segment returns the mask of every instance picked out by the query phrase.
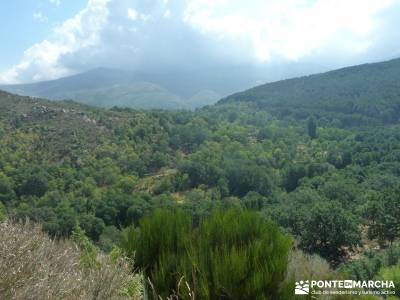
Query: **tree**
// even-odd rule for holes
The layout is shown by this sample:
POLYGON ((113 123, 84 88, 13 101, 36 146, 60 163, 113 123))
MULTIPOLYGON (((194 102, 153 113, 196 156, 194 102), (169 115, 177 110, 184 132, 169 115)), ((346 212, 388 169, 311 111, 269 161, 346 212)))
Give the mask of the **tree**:
POLYGON ((60 202, 54 210, 54 214, 55 214, 54 218, 44 224, 44 228, 50 235, 60 237, 65 237, 69 236, 73 229, 76 223, 76 213, 70 205, 67 200, 62 200, 64 201, 60 202))
POLYGON ((389 241, 391 245, 393 241, 400 236, 400 187, 386 190, 381 193, 370 194, 365 210, 369 223, 369 228, 368 233, 370 238, 376 238, 383 244, 387 241, 389 241))
POLYGON ((317 125, 315 120, 313 116, 312 116, 308 118, 307 125, 308 134, 311 139, 315 139, 317 136, 317 125))
POLYGON ((119 230, 114 226, 109 226, 105 227, 101 235, 100 236, 98 244, 100 248, 101 249, 105 252, 107 253, 111 251, 115 245, 118 245, 122 240, 122 232, 119 230))
POLYGON ((105 227, 104 221, 90 214, 85 214, 87 215, 81 215, 79 219, 79 223, 81 228, 84 230, 88 237, 92 239, 93 241, 97 242, 105 227))
POLYGON ((242 198, 242 202, 245 208, 258 211, 262 210, 267 200, 268 199, 264 197, 259 194, 260 193, 254 192, 248 192, 245 197, 242 198))
POLYGON ((143 217, 143 215, 150 210, 150 204, 145 200, 140 197, 136 197, 132 199, 132 204, 128 209, 126 215, 127 213, 127 219, 128 223, 130 223, 137 224, 139 220, 143 217))
POLYGON ((6 203, 11 201, 15 199, 16 197, 15 193, 13 189, 13 184, 12 179, 4 174, 5 173, 0 172, 0 202, 6 203))
POLYGON ((285 178, 285 182, 284 183, 286 191, 290 192, 294 190, 298 187, 299 181, 302 178, 306 176, 306 170, 304 166, 302 165, 291 165, 286 171, 285 178))
POLYGON ((232 194, 241 197, 245 195, 251 191, 255 191, 264 196, 269 196, 272 190, 272 185, 268 170, 249 162, 240 160, 232 160, 227 163, 226 172, 226 176, 228 180, 229 184, 229 189, 232 194))
POLYGON ((336 263, 344 253, 344 247, 350 247, 357 244, 360 239, 359 231, 357 227, 357 223, 354 216, 350 213, 342 208, 340 203, 335 201, 331 201, 327 202, 319 202, 309 211, 309 215, 304 227, 304 231, 301 237, 301 247, 309 253, 317 253, 323 257, 336 263))
POLYGON ((35 174, 37 175, 32 175, 26 179, 20 187, 19 190, 19 194, 22 195, 27 195, 41 197, 47 192, 48 188, 48 181, 45 175, 41 174, 35 174))

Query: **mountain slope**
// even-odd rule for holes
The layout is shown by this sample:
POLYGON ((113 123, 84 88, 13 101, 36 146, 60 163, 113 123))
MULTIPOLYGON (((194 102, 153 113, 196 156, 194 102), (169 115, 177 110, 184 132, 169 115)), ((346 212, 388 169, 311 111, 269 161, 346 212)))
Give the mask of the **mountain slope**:
POLYGON ((0 85, 0 89, 16 94, 57 100, 70 99, 82 103, 96 106, 109 107, 116 106, 143 109, 192 109, 207 105, 216 103, 221 97, 219 93, 211 89, 219 84, 208 84, 212 79, 203 74, 190 75, 185 73, 169 74, 154 74, 104 68, 98 68, 79 74, 54 80, 28 84, 0 85))
POLYGON ((220 99, 235 92, 249 88, 263 82, 268 82, 289 76, 295 76, 308 73, 314 73, 323 67, 310 65, 294 65, 289 66, 278 65, 257 67, 249 65, 229 67, 207 68, 200 70, 173 70, 156 73, 100 68, 60 79, 27 84, 7 85, 0 85, 0 89, 16 94, 39 97, 54 100, 72 99, 79 102, 98 106, 111 107, 115 105, 134 108, 192 109, 216 103, 220 99))
MULTIPOLYGON (((361 244, 369 250, 375 246, 371 241, 357 239, 364 224, 376 224, 369 233, 376 232, 377 226, 389 226, 378 239, 387 240, 386 231, 391 239, 399 224, 385 221, 400 219, 398 210, 400 178, 400 125, 339 128, 338 123, 326 120, 326 116, 341 119, 341 113, 329 111, 324 107, 317 110, 310 101, 303 101, 311 108, 307 110, 288 105, 282 107, 282 118, 268 112, 275 109, 271 105, 260 110, 256 105, 233 100, 229 103, 211 106, 194 111, 138 111, 118 108, 110 109, 92 108, 69 101, 54 102, 0 92, 0 210, 7 211, 8 216, 21 220, 29 219, 43 224, 44 229, 54 236, 67 237, 77 222, 100 248, 110 249, 119 244, 120 229, 139 223, 142 217, 154 210, 178 207, 191 212, 198 222, 211 213, 214 208, 256 209, 294 235, 301 249, 321 255, 334 263, 347 261, 348 249, 354 249, 358 257, 361 244), (300 116, 299 112, 305 115, 314 114, 316 134, 311 135, 306 122, 291 118, 300 116), (326 233, 326 228, 333 229, 323 245, 314 241, 326 233), (383 208, 376 220, 376 207, 383 208)), ((349 118, 358 118, 357 114, 347 114, 349 118)), ((383 89, 379 95, 387 93, 383 89)))
POLYGON ((139 80, 146 77, 131 72, 100 68, 88 72, 55 80, 30 84, 12 85, 0 86, 1 89, 17 94, 58 100, 71 99, 82 103, 96 106, 109 107, 115 106, 130 107, 145 109, 175 109, 192 108, 185 104, 181 97, 154 83, 139 80))
POLYGON ((375 118, 386 121, 398 121, 400 110, 400 59, 396 59, 379 63, 367 64, 335 70, 330 72, 264 84, 239 93, 234 94, 220 101, 222 103, 241 101, 255 103, 258 107, 268 109, 277 113, 301 115, 304 110, 316 110, 344 114, 358 114, 365 117, 375 118))
POLYGON ((117 106, 124 107, 132 107, 142 109, 187 109, 192 108, 186 105, 180 97, 155 84, 147 82, 133 82, 129 83, 115 84, 110 86, 94 88, 89 88, 80 90, 76 90, 72 92, 68 91, 59 92, 56 96, 51 97, 59 100, 64 99, 72 99, 88 105, 107 107, 117 106))

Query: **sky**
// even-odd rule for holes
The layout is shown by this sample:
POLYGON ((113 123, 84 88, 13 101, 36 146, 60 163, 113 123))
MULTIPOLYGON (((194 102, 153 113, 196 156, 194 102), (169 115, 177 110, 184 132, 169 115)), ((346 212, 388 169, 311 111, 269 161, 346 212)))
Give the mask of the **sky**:
POLYGON ((368 62, 380 61, 400 57, 400 30, 398 30, 400 17, 400 0, 202 0, 15 0, 0 2, 0 83, 23 83, 54 79, 99 67, 120 68, 148 72, 174 72, 178 70, 196 72, 200 70, 246 66, 267 67, 273 72, 275 66, 283 67, 312 65, 324 70, 368 62))

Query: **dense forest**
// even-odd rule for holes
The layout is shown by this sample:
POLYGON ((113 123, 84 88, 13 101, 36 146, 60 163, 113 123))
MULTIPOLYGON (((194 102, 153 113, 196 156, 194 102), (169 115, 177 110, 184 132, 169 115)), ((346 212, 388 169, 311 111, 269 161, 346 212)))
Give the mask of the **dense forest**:
POLYGON ((264 85, 229 97, 216 104, 194 111, 141 111, 115 107, 108 110, 81 105, 70 101, 55 102, 0 92, 0 216, 15 220, 31 220, 41 224, 45 232, 58 239, 70 237, 77 223, 96 248, 108 253, 118 251, 134 260, 132 268, 141 270, 151 280, 147 288, 164 297, 171 295, 184 299, 225 299, 291 299, 294 279, 308 278, 307 266, 320 276, 364 280, 375 278, 397 280, 396 287, 400 287, 400 60, 394 60, 264 85))

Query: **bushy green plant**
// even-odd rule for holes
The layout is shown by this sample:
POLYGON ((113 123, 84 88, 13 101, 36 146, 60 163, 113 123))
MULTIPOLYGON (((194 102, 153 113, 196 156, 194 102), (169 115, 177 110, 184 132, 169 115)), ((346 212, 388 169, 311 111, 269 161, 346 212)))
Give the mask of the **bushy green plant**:
POLYGON ((2 222, 6 217, 6 209, 2 202, 0 202, 0 222, 2 222))
POLYGON ((393 282, 395 286, 395 295, 397 295, 397 297, 400 297, 400 264, 395 266, 383 268, 378 272, 377 279, 380 280, 388 280, 393 281, 393 282))
POLYGON ((192 219, 189 214, 179 210, 175 211, 161 210, 141 220, 139 230, 130 229, 121 247, 127 254, 135 255, 135 261, 144 271, 151 281, 150 289, 163 297, 173 294, 182 299, 252 299, 283 299, 287 289, 282 283, 285 279, 291 240, 279 231, 277 227, 271 223, 264 220, 255 212, 232 210, 224 211, 215 211, 210 217, 203 220, 198 228, 192 228, 192 219))
POLYGON ((83 267, 88 268, 92 268, 96 267, 100 264, 99 263, 96 258, 97 258, 97 251, 95 247, 78 224, 76 224, 71 236, 72 241, 76 244, 81 251, 81 263, 83 267))
POLYGON ((259 215, 253 212, 245 211, 229 210, 225 212, 216 210, 208 219, 203 221, 196 233, 196 239, 188 252, 191 265, 191 272, 186 274, 186 278, 190 278, 189 282, 197 296, 202 299, 281 299, 285 288, 280 285, 285 277, 288 260, 288 254, 291 243, 290 239, 281 233, 275 225, 262 219, 259 215))
POLYGON ((145 217, 140 221, 140 228, 137 230, 132 226, 126 229, 124 233, 124 238, 121 247, 129 257, 134 257, 136 264, 142 268, 154 285, 155 292, 165 297, 169 295, 174 289, 180 278, 179 270, 181 261, 186 257, 186 247, 191 243, 187 241, 191 235, 192 221, 190 215, 182 211, 157 210, 151 216, 145 217))

